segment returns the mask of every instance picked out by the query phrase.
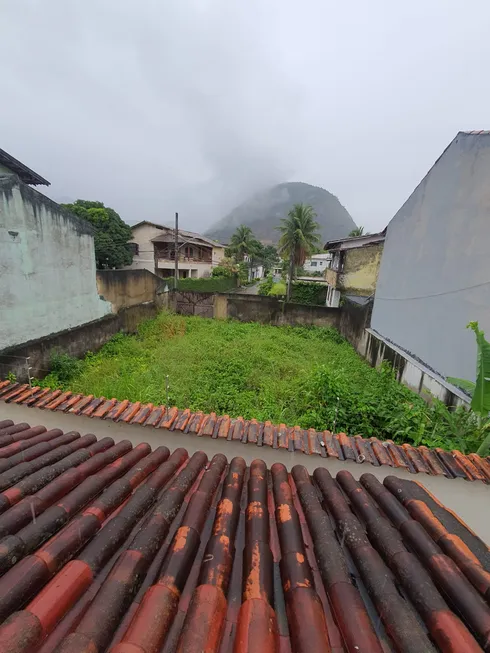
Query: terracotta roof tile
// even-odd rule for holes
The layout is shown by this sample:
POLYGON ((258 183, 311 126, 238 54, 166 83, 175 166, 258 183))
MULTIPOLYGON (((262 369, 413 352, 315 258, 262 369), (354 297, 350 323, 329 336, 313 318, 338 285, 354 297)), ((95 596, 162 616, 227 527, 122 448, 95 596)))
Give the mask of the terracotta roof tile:
MULTIPOLYGON (((275 425, 268 421, 263 423, 256 420, 232 419, 227 415, 221 416, 172 407, 109 399, 38 388, 31 389, 26 385, 4 381, 0 385, 0 398, 6 401, 50 410, 54 410, 142 426, 165 429, 228 441, 236 441, 288 451, 333 458, 358 464, 366 463, 374 466, 387 465, 395 469, 401 468, 415 474, 420 473, 490 483, 490 459, 484 459, 474 454, 465 455, 457 451, 450 452, 439 449, 429 449, 424 446, 415 447, 407 443, 402 445, 373 438, 366 439, 360 435, 350 436, 344 433, 335 434, 327 430, 320 432, 310 429, 306 431, 297 426, 275 425)), ((0 429, 0 446, 2 446, 2 429, 0 429)))
MULTIPOLYGON (((488 649, 490 629, 489 587, 490 579, 484 544, 416 483, 388 476, 383 486, 372 474, 364 474, 359 484, 346 469, 333 478, 325 468, 318 468, 312 476, 299 464, 290 473, 278 462, 268 470, 264 462, 256 459, 248 469, 240 456, 229 462, 219 453, 210 462, 202 451, 189 458, 184 448, 171 453, 164 445, 153 451, 146 443, 133 448, 130 442, 51 431, 5 420, 0 423, 0 435, 17 439, 0 451, 0 465, 15 463, 0 476, 0 652, 18 653, 36 650, 64 653, 112 650, 116 652, 170 650, 180 653, 272 651, 378 653, 396 649, 409 653, 463 651, 470 653, 488 649), (33 459, 19 463, 18 454, 26 453, 33 459), (51 452, 37 448, 53 444, 51 452), (56 446, 61 438, 72 439, 56 446)), ((318 433, 297 428, 285 429, 296 450, 317 445, 318 433)), ((247 426, 243 420, 222 418, 234 438, 240 441, 247 426)), ((352 448, 360 456, 359 440, 340 438, 339 446, 352 448)), ((204 426, 208 435, 220 421, 214 416, 204 426)), ((250 421, 247 432, 257 433, 259 425, 250 421)))

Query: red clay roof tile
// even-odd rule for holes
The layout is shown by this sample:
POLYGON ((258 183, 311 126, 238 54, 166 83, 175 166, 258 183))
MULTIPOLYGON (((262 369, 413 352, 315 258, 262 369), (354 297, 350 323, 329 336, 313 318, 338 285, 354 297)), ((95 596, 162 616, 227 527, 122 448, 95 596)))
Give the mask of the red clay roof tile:
MULTIPOLYGON (((231 419, 228 415, 218 416, 214 413, 206 415, 201 412, 192 413, 189 409, 181 410, 176 407, 156 406, 139 402, 119 401, 115 399, 95 398, 92 394, 86 397, 56 390, 33 388, 31 393, 29 386, 4 381, 0 383, 0 397, 5 400, 25 405, 139 425, 189 433, 225 440, 234 440, 277 449, 351 461, 358 464, 367 463, 375 466, 384 465, 405 469, 413 473, 422 473, 490 483, 490 461, 473 454, 466 455, 456 451, 450 452, 439 449, 429 449, 424 446, 415 447, 409 444, 398 445, 391 441, 381 441, 376 438, 365 439, 361 435, 349 436, 345 433, 333 434, 329 431, 317 432, 312 429, 304 432, 299 426, 275 425, 268 421, 261 423, 256 420, 231 419)), ((2 435, 0 428, 0 447, 2 435)))
MULTIPOLYGON (((372 474, 364 474, 359 484, 346 469, 333 478, 325 468, 318 468, 311 478, 304 467, 296 465, 290 475, 280 462, 268 469, 260 459, 247 468, 242 457, 229 462, 219 453, 210 462, 202 451, 189 458, 185 450, 152 449, 144 443, 133 448, 127 440, 114 445, 113 439, 41 431, 6 420, 0 423, 0 437, 15 437, 25 453, 43 452, 26 462, 19 462, 0 474, 0 652, 19 653, 33 650, 71 652, 175 650, 179 653, 272 651, 382 653, 392 648, 412 653, 486 650, 490 628, 488 548, 416 483, 388 476, 383 486, 372 474), (68 436, 74 439, 45 453, 43 447, 68 436)), ((317 447, 318 433, 285 429, 295 449, 317 447)), ((245 421, 224 419, 232 438, 241 439, 245 421)), ((341 437, 339 445, 360 455, 359 439, 341 437)), ((7 459, 0 454, 0 464, 17 463, 17 450, 7 443, 7 459)), ((215 416, 204 424, 208 434, 219 423, 215 416)), ((248 431, 256 441, 257 423, 249 422, 248 431)))

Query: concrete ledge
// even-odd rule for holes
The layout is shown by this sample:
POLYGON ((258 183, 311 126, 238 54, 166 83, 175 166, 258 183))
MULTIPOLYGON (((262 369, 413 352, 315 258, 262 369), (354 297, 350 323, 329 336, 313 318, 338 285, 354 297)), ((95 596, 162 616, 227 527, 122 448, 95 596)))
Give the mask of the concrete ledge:
POLYGON ((15 346, 0 351, 0 378, 6 378, 10 372, 15 374, 18 380, 24 382, 28 380, 28 376, 26 358, 29 358, 30 371, 31 377, 42 378, 48 374, 53 353, 57 351, 65 353, 77 358, 81 357, 89 351, 97 351, 115 334, 121 331, 125 333, 133 333, 142 321, 155 317, 158 311, 155 301, 146 303, 122 309, 117 313, 108 315, 100 319, 15 346))
POLYGON ((367 338, 365 346, 365 356, 373 366, 380 366, 384 360, 391 362, 397 374, 397 380, 427 400, 434 397, 442 401, 448 406, 469 406, 471 400, 465 393, 455 386, 449 383, 442 377, 418 360, 371 328, 366 328, 367 338))

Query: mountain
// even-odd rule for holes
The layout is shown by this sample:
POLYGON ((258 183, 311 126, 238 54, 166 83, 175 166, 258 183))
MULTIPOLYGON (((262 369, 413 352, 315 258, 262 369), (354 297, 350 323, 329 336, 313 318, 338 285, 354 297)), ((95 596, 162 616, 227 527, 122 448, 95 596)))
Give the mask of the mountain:
POLYGON ((356 225, 348 212, 334 195, 322 188, 299 182, 289 182, 280 184, 253 196, 231 211, 228 215, 217 222, 207 230, 206 235, 225 243, 229 241, 237 226, 244 224, 250 227, 258 239, 266 243, 277 243, 280 233, 275 229, 280 223, 280 219, 285 217, 294 204, 303 203, 312 205, 317 215, 322 240, 322 244, 327 241, 345 237, 356 225))

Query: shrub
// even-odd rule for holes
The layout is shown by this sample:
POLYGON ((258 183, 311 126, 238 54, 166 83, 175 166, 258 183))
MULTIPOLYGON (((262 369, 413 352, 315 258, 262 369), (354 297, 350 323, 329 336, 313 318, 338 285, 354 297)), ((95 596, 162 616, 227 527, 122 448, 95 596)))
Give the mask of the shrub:
POLYGON ((274 284, 269 293, 270 296, 285 296, 287 291, 287 287, 285 282, 279 282, 274 284))
POLYGON ((212 271, 211 276, 215 278, 231 278, 236 277, 238 273, 238 269, 235 263, 230 259, 225 258, 221 261, 219 265, 213 268, 212 271))
POLYGON ((228 277, 224 276, 222 277, 199 278, 197 279, 193 278, 179 279, 178 285, 178 289, 199 292, 227 292, 232 289, 236 288, 236 276, 228 277))
POLYGON ((262 296, 266 296, 269 295, 274 285, 273 277, 270 273, 259 285, 258 290, 258 294, 262 296))
POLYGON ((291 295, 291 301, 295 303, 314 305, 325 305, 326 303, 327 286, 326 285, 314 282, 298 282, 293 283, 291 295))

